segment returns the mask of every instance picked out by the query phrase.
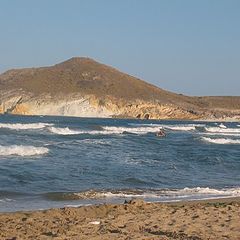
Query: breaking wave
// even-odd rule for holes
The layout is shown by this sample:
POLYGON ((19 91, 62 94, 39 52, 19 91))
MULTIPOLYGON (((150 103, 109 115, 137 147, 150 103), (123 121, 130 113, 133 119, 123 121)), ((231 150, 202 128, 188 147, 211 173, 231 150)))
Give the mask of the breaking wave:
POLYGON ((222 123, 218 126, 221 128, 222 128, 226 129, 227 127, 222 123))
POLYGON ((61 135, 74 135, 81 134, 85 133, 83 131, 73 130, 69 129, 68 127, 64 128, 50 127, 48 128, 50 132, 61 135))
POLYGON ((207 125, 203 124, 186 124, 174 125, 158 124, 136 124, 132 123, 134 124, 130 124, 128 125, 136 126, 149 127, 153 127, 151 128, 157 127, 164 128, 176 131, 189 131, 196 130, 196 127, 204 127, 207 125))
POLYGON ((206 126, 200 124, 194 125, 190 124, 188 125, 184 125, 174 126, 170 125, 150 124, 145 124, 140 125, 140 123, 138 127, 133 127, 113 126, 103 126, 102 125, 101 130, 84 130, 70 129, 67 127, 48 127, 49 131, 55 134, 64 135, 73 135, 82 134, 103 135, 120 134, 129 133, 141 135, 149 133, 155 133, 159 131, 161 129, 167 129, 175 131, 191 131, 196 130, 196 126, 206 126))
POLYGON ((40 155, 45 154, 49 152, 49 149, 44 147, 27 146, 19 145, 1 146, 0 144, 0 156, 18 155, 19 156, 29 156, 40 155))
POLYGON ((236 197, 240 196, 240 188, 235 188, 215 189, 207 187, 201 187, 189 188, 187 187, 183 189, 177 189, 169 190, 171 189, 153 190, 120 190, 107 191, 103 190, 91 190, 82 192, 74 193, 48 193, 44 195, 49 199, 55 201, 78 200, 83 200, 104 199, 122 199, 141 198, 152 201, 177 201, 183 199, 192 199, 190 200, 199 199, 221 198, 226 197, 236 197))
POLYGON ((69 129, 68 127, 62 128, 52 127, 48 127, 49 131, 55 134, 62 135, 71 135, 88 134, 95 135, 100 134, 104 135, 109 134, 116 134, 116 132, 112 131, 107 131, 101 130, 103 131, 99 130, 101 131, 95 130, 77 130, 69 129))
POLYGON ((217 133, 211 132, 201 132, 200 134, 204 135, 213 136, 240 136, 240 134, 238 133, 229 133, 215 132, 217 133))
POLYGON ((223 133, 240 133, 240 129, 238 128, 230 128, 214 127, 205 127, 205 130, 208 132, 223 133))
POLYGON ((141 134, 151 133, 155 133, 161 129, 162 128, 158 126, 154 127, 122 127, 108 126, 103 127, 103 128, 105 131, 106 132, 118 134, 128 133, 141 134))
POLYGON ((115 134, 119 134, 130 133, 139 134, 154 133, 158 131, 159 131, 160 127, 154 127, 156 128, 148 127, 140 127, 138 128, 122 127, 106 126, 101 128, 104 130, 74 130, 67 128, 69 127, 63 128, 49 127, 48 130, 55 134, 66 135, 86 134, 91 134, 95 135, 100 134, 104 135, 115 134))
POLYGON ((0 123, 0 128, 4 128, 18 130, 36 129, 42 129, 49 126, 51 126, 54 124, 46 123, 31 123, 25 124, 17 123, 13 124, 7 123, 0 123))
POLYGON ((192 131, 196 129, 195 126, 166 126, 166 128, 171 130, 178 131, 192 131))
POLYGON ((202 141, 203 140, 210 143, 219 144, 240 144, 240 139, 235 139, 223 138, 219 138, 215 139, 206 137, 202 137, 202 141))

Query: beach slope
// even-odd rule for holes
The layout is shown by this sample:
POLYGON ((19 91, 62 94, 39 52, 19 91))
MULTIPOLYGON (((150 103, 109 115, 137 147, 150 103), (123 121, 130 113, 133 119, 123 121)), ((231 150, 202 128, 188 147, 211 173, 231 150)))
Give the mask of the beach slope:
POLYGON ((30 212, 4 213, 0 214, 0 239, 22 240, 25 239, 66 239, 72 240, 83 239, 162 239, 166 240, 171 239, 193 240, 208 239, 223 239, 240 240, 240 204, 239 197, 235 199, 226 199, 188 202, 170 203, 147 203, 142 200, 132 200, 124 204, 116 205, 109 205, 105 204, 96 206, 86 206, 86 207, 54 209, 30 212))

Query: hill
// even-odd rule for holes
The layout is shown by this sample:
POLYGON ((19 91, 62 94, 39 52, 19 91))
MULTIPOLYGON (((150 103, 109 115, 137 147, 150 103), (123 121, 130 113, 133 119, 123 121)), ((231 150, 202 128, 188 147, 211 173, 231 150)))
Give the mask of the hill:
POLYGON ((0 75, 0 112, 4 112, 16 114, 64 115, 73 116, 102 117, 126 117, 176 119, 197 119, 227 117, 238 117, 240 114, 240 97, 191 97, 173 93, 159 88, 146 82, 129 75, 121 72, 113 68, 97 62, 89 58, 81 58, 75 57, 61 63, 48 67, 17 69, 10 70, 0 75))

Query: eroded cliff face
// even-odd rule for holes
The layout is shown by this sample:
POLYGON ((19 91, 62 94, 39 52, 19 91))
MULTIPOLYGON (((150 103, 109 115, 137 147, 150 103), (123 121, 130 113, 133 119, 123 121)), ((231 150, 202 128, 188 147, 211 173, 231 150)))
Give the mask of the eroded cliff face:
POLYGON ((9 94, 2 99, 0 99, 1 104, 0 107, 0 113, 7 114, 34 115, 46 115, 67 116, 90 117, 108 117, 114 114, 103 106, 97 106, 91 103, 91 96, 70 95, 64 96, 59 96, 53 97, 49 95, 45 94, 37 97, 33 97, 29 95, 17 93, 16 95, 9 94))
POLYGON ((145 101, 140 100, 128 101, 121 99, 115 99, 112 97, 102 97, 100 98, 93 95, 83 95, 75 94, 51 96, 52 95, 45 94, 35 97, 20 91, 9 92, 1 93, 0 106, 0 113, 27 115, 49 115, 64 116, 87 117, 103 117, 128 118, 151 119, 192 119, 190 120, 199 119, 218 119, 224 117, 235 117, 239 115, 240 120, 240 112, 234 112, 234 114, 228 113, 204 111, 204 109, 195 111, 191 109, 186 109, 170 104, 161 104, 157 102, 145 101))

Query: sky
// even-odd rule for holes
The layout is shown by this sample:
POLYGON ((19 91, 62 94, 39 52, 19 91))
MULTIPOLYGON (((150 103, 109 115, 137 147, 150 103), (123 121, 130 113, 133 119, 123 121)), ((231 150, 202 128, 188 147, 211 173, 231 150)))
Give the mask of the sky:
POLYGON ((33 67, 53 65, 75 56, 83 56, 92 58, 100 62, 114 67, 124 72, 142 79, 164 89, 192 96, 217 95, 231 95, 240 96, 240 0, 234 0, 20 0, 0 0, 0 73, 13 68, 33 67))

